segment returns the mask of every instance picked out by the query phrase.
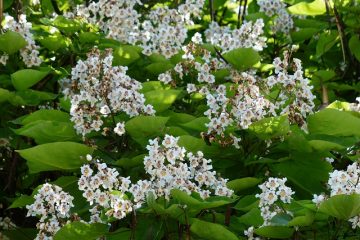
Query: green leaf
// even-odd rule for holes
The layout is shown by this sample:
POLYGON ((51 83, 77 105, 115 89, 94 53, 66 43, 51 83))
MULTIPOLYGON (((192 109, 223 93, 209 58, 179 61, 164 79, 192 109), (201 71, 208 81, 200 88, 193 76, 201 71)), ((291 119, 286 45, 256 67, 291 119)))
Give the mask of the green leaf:
POLYGON ((254 49, 250 48, 239 48, 228 52, 223 55, 226 60, 234 67, 239 70, 242 70, 250 68, 259 62, 260 62, 260 55, 254 49))
POLYGON ((3 3, 3 10, 7 10, 10 6, 11 8, 11 4, 12 5, 14 0, 4 0, 3 3))
POLYGON ((53 143, 50 143, 39 145, 38 146, 22 150, 16 150, 23 158, 27 160, 27 164, 29 168, 30 173, 35 173, 44 171, 61 170, 74 170, 79 169, 84 162, 84 158, 87 154, 91 154, 93 151, 93 149, 85 145, 77 143, 71 142, 57 142, 53 143))
POLYGON ((189 152, 194 152, 201 151, 207 155, 208 156, 213 156, 219 153, 220 149, 219 147, 213 146, 208 146, 203 139, 198 138, 188 135, 182 135, 184 136, 180 136, 180 138, 178 142, 179 146, 185 147, 189 152))
POLYGON ((314 221, 314 215, 311 211, 307 211, 305 216, 300 216, 294 217, 290 222, 289 220, 288 226, 296 226, 300 227, 305 226, 311 226, 314 221))
POLYGON ((249 211, 254 208, 258 208, 258 202, 259 202, 258 198, 255 197, 255 195, 247 195, 245 196, 239 200, 237 204, 233 207, 234 209, 246 212, 249 211))
POLYGON ((319 211, 324 213, 342 220, 347 220, 352 217, 358 215, 360 212, 360 194, 353 194, 351 195, 336 195, 326 200, 320 205, 319 210, 319 211))
POLYGON ((225 240, 223 239, 230 240, 238 240, 237 236, 233 233, 223 226, 218 224, 208 222, 199 220, 198 219, 194 219, 194 221, 191 225, 190 230, 192 232, 198 236, 202 239, 207 240, 225 240))
POLYGON ((146 104, 150 104, 153 106, 157 113, 163 112, 171 106, 177 98, 181 92, 181 90, 177 90, 169 89, 167 90, 159 90, 149 91, 144 93, 146 101, 146 104))
POLYGON ((169 118, 167 117, 145 116, 138 116, 128 121, 125 125, 126 130, 129 135, 137 142, 142 145, 145 146, 148 144, 148 140, 162 135, 165 130, 165 126, 169 118))
POLYGON ((316 57, 320 58, 320 57, 332 48, 338 40, 339 38, 338 32, 334 30, 332 31, 328 31, 321 33, 319 38, 317 42, 316 49, 316 57))
POLYGON ((332 70, 320 70, 316 72, 313 75, 312 79, 317 81, 320 82, 324 82, 328 81, 332 79, 336 76, 336 73, 332 70))
POLYGON ((155 90, 164 90, 164 88, 163 84, 159 81, 150 81, 142 83, 142 89, 139 91, 142 93, 144 93, 155 90))
POLYGON ((197 210, 199 211, 203 209, 209 209, 218 207, 229 204, 233 202, 233 200, 225 197, 216 197, 208 198, 205 200, 199 200, 187 194, 187 193, 177 189, 172 189, 171 192, 171 196, 175 199, 179 201, 179 203, 184 204, 193 210, 197 210))
POLYGON ((11 31, 7 31, 6 33, 0 35, 0 50, 8 54, 13 54, 15 53, 19 50, 25 47, 27 44, 26 40, 22 37, 19 33, 11 31))
POLYGON ((341 145, 335 142, 326 141, 322 140, 310 140, 309 143, 313 148, 314 149, 318 151, 324 151, 337 150, 341 150, 347 147, 342 145, 341 145))
POLYGON ((15 106, 23 105, 30 106, 36 106, 43 101, 47 101, 55 99, 58 95, 48 92, 43 92, 30 89, 25 89, 27 90, 19 91, 15 92, 12 98, 9 99, 9 102, 15 106))
POLYGON ((351 51, 351 52, 360 63, 360 41, 358 36, 356 35, 354 35, 350 38, 349 43, 349 47, 351 51))
POLYGON ((2 230, 2 232, 1 233, 7 236, 1 239, 7 240, 5 239, 14 240, 24 240, 35 239, 37 234, 37 230, 34 228, 22 228, 16 227, 18 228, 6 230, 2 230))
POLYGON ((153 63, 145 67, 146 70, 153 74, 158 75, 167 71, 173 68, 175 66, 169 62, 155 62, 157 63, 153 63))
POLYGON ((100 39, 100 35, 94 32, 83 32, 79 34, 79 39, 81 43, 94 43, 100 39))
POLYGON ((294 229, 286 227, 280 226, 266 226, 259 228, 254 231, 257 235, 259 235, 263 237, 272 238, 283 239, 287 239, 291 237, 293 235, 294 229))
POLYGON ((130 168, 138 166, 143 164, 144 158, 146 155, 147 154, 142 154, 140 155, 139 155, 130 159, 128 158, 122 158, 117 161, 116 160, 116 165, 127 169, 130 168))
POLYGON ((172 189, 171 192, 171 194, 173 198, 178 200, 179 201, 183 204, 187 204, 186 205, 191 207, 192 206, 197 206, 201 204, 201 200, 200 202, 199 200, 194 198, 186 193, 178 189, 172 189))
POLYGON ((63 122, 57 121, 53 121, 39 120, 30 123, 19 129, 14 130, 15 133, 19 135, 24 136, 30 137, 35 139, 36 143, 40 144, 52 142, 78 140, 78 136, 77 136, 72 123, 63 122))
POLYGON ((280 226, 287 226, 290 221, 291 221, 292 217, 291 215, 284 213, 278 213, 278 214, 274 216, 271 220, 271 225, 280 226))
POLYGON ((238 218, 239 222, 243 223, 243 224, 251 226, 255 226, 255 227, 259 226, 263 224, 263 219, 261 215, 260 210, 258 207, 254 207, 256 208, 252 208, 250 211, 238 218))
POLYGON ((83 239, 94 240, 99 238, 107 234, 108 232, 108 226, 105 224, 97 223, 89 224, 81 222, 73 222, 68 224, 67 224, 63 227, 55 234, 54 239, 55 240, 76 240, 83 239))
POLYGON ((353 116, 350 112, 340 111, 333 109, 325 109, 310 116, 309 115, 308 122, 308 129, 311 134, 319 134, 339 136, 355 136, 360 137, 360 118, 353 116))
POLYGON ((350 104, 348 102, 334 101, 334 102, 327 106, 327 108, 336 109, 342 111, 350 111, 350 104))
POLYGON ((131 239, 131 235, 132 233, 130 229, 125 228, 121 228, 113 232, 107 234, 106 236, 106 240, 124 240, 131 239))
POLYGON ((140 58, 140 56, 137 51, 137 49, 135 46, 127 45, 123 45, 114 50, 113 54, 114 58, 113 61, 113 65, 117 66, 119 65, 123 66, 127 66, 134 62, 140 58))
POLYGON ((50 71, 49 69, 42 71, 31 69, 24 69, 16 72, 11 75, 11 78, 13 86, 18 90, 24 90, 29 88, 34 85, 40 81, 46 76, 48 75, 50 71))
POLYGON ((288 10, 291 12, 289 13, 300 15, 311 15, 309 16, 321 15, 325 13, 326 13, 326 9, 325 2, 322 0, 316 0, 314 1, 309 3, 304 1, 302 1, 296 4, 289 7, 288 10))
POLYGON ((1 88, 0 89, 0 103, 7 102, 13 95, 13 93, 5 89, 1 88))
POLYGON ((53 22, 54 26, 61 30, 65 32, 72 33, 79 31, 81 29, 81 25, 78 21, 71 19, 65 18, 64 16, 58 15, 53 22))
POLYGON ((322 183, 328 181, 328 174, 332 168, 330 164, 323 160, 323 157, 320 157, 314 153, 296 152, 292 152, 292 160, 282 162, 278 164, 274 164, 272 167, 279 173, 287 178, 296 185, 311 194, 315 192, 320 192, 324 191, 323 185, 322 183), (306 173, 306 177, 304 177, 304 173, 306 173))
POLYGON ((182 124, 181 125, 187 129, 203 132, 206 132, 207 130, 207 126, 206 128, 205 124, 209 123, 209 118, 205 117, 200 117, 186 123, 182 124))
POLYGON ((21 196, 15 199, 9 207, 9 209, 13 208, 17 208, 26 207, 24 206, 29 205, 33 203, 34 202, 34 198, 31 196, 25 195, 21 195, 21 196))
POLYGON ((65 48, 67 47, 67 43, 71 41, 70 40, 59 33, 53 35, 51 35, 39 40, 43 46, 50 50, 51 51, 57 51, 58 49, 65 48))
POLYGON ((238 192, 241 191, 251 188, 257 185, 261 182, 261 179, 251 177, 247 177, 245 178, 237 179, 230 181, 227 183, 227 187, 233 190, 238 192))
POLYGON ((70 116, 68 113, 58 110, 46 109, 42 109, 25 116, 20 122, 23 125, 25 125, 39 120, 50 121, 69 122, 70 124, 70 116))
POLYGON ((320 30, 319 28, 315 28, 311 27, 309 28, 301 28, 297 31, 291 32, 291 37, 294 42, 301 42, 306 40, 309 39, 313 38, 315 34, 319 32, 320 30))
POLYGON ((287 116, 281 116, 279 117, 275 117, 265 118, 250 125, 249 130, 253 132, 260 138, 265 140, 286 135, 290 130, 290 125, 287 116))

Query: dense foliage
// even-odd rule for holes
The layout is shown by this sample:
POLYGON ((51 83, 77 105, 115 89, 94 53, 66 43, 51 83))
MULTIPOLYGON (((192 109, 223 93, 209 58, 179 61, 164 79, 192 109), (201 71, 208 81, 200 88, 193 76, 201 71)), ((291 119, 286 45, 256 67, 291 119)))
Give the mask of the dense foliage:
POLYGON ((360 2, 356 0, 180 0, 173 1, 131 0, 67 1, 63 0, 5 0, 0 2, 0 216, 0 239, 204 239, 225 240, 248 239, 360 239, 360 234, 360 17, 360 2))

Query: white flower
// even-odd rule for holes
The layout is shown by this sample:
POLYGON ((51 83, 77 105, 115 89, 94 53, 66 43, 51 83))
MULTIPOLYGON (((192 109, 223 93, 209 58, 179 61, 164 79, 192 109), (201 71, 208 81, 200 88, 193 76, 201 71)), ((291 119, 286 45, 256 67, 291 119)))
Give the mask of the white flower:
POLYGON ((118 124, 117 122, 115 129, 114 127, 114 131, 117 135, 122 136, 124 133, 125 135, 126 130, 125 129, 125 123, 123 122, 119 122, 118 124))
MULTIPOLYGON (((85 61, 79 60, 77 64, 72 70, 70 79, 64 79, 61 81, 65 97, 71 99, 71 110, 70 108, 71 119, 74 123, 75 130, 84 136, 93 131, 101 131, 104 121, 102 120, 110 114, 116 114, 122 112, 126 113, 130 118, 144 113, 145 114, 153 115, 155 112, 151 105, 145 105, 145 96, 139 92, 142 88, 141 83, 129 77, 126 73, 128 67, 118 66, 112 66, 112 50, 108 48, 105 52, 105 57, 99 50, 95 48, 88 54, 88 58, 85 61)), ((123 134, 125 131, 120 124, 114 131, 123 134)))
POLYGON ((278 179, 280 178, 270 178, 265 182, 258 187, 263 191, 259 194, 256 194, 256 197, 260 199, 259 203, 259 207, 261 212, 261 215, 264 220, 263 226, 270 225, 271 220, 276 214, 281 212, 283 210, 277 206, 277 202, 280 201, 284 203, 290 203, 292 199, 292 195, 295 193, 289 187, 285 186, 286 178, 278 179))
POLYGON ((67 193, 62 191, 60 187, 46 183, 39 189, 37 194, 34 196, 35 200, 33 204, 25 206, 28 210, 27 216, 39 216, 40 220, 36 227, 40 230, 37 236, 38 240, 44 235, 53 236, 66 222, 66 220, 70 218, 70 209, 74 206, 72 202, 74 198, 67 193))
MULTIPOLYGON (((20 55, 23 61, 27 67, 39 66, 42 62, 39 56, 39 46, 35 43, 33 34, 31 33, 32 23, 26 21, 26 15, 23 14, 19 15, 19 20, 18 22, 11 16, 5 13, 4 24, 3 29, 13 31, 19 33, 25 40, 27 44, 24 48, 20 49, 20 55)), ((0 63, 5 65, 8 59, 8 55, 4 54, 5 55, 0 56, 0 63)))
POLYGON ((202 44, 203 42, 201 34, 197 32, 198 33, 195 33, 191 39, 192 42, 196 44, 202 44))

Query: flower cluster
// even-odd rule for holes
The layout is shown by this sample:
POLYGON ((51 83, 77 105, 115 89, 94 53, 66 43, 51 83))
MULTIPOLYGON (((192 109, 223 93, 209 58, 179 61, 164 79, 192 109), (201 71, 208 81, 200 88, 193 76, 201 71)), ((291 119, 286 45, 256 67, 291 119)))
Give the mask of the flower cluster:
MULTIPOLYGON (((20 34, 25 40, 27 44, 24 48, 20 49, 20 54, 23 61, 27 67, 39 66, 42 62, 39 56, 39 46, 37 46, 34 40, 33 34, 31 32, 32 24, 29 22, 27 22, 26 15, 20 14, 18 23, 12 16, 5 14, 4 25, 2 29, 16 32, 20 34)), ((0 63, 5 65, 8 59, 8 55, 4 54, 5 55, 0 56, 0 63)))
POLYGON ((168 200, 170 199, 170 193, 172 189, 178 189, 190 194, 196 191, 204 199, 212 195, 223 196, 231 196, 234 192, 226 187, 227 180, 220 177, 216 176, 216 172, 212 169, 211 160, 205 159, 202 152, 198 152, 194 154, 190 152, 186 152, 185 148, 178 146, 178 139, 167 134, 160 144, 158 139, 150 140, 147 148, 150 154, 144 158, 144 164, 145 172, 150 175, 150 180, 140 180, 133 184, 129 178, 121 177, 116 169, 110 168, 104 163, 102 163, 98 160, 93 160, 91 156, 87 156, 88 160, 94 162, 91 164, 86 164, 81 167, 81 171, 82 175, 78 182, 79 189, 83 192, 84 198, 94 207, 90 209, 91 215, 91 222, 102 222, 100 216, 102 210, 105 210, 105 215, 119 219, 123 218, 130 212, 140 207, 145 202, 149 193, 152 193, 155 198, 164 197, 168 200), (128 198, 127 193, 131 194, 132 199, 128 198))
POLYGON ((153 53, 158 53, 168 58, 178 53, 187 37, 187 25, 192 25, 193 23, 190 17, 199 17, 205 1, 203 0, 186 0, 185 3, 181 4, 175 9, 170 9, 167 7, 160 7, 153 10, 146 16, 146 20, 142 22, 142 36, 139 40, 143 49, 143 54, 150 55, 153 53))
POLYGON ((70 217, 70 209, 74 206, 72 202, 74 198, 70 195, 62 190, 60 187, 46 183, 39 189, 38 193, 34 196, 35 200, 33 204, 26 206, 28 210, 27 216, 40 216, 39 224, 38 222, 37 227, 39 231, 36 239, 51 239, 60 228, 65 225, 70 217))
POLYGON ((9 217, 0 217, 0 230, 6 230, 15 229, 17 227, 15 223, 13 223, 9 217))
POLYGON ((295 58, 291 59, 291 51, 284 51, 284 59, 276 58, 274 59, 273 64, 275 68, 275 74, 267 78, 266 83, 270 90, 275 88, 280 90, 275 100, 275 108, 280 111, 280 115, 288 114, 289 118, 292 123, 297 123, 305 128, 305 119, 307 115, 312 113, 315 106, 313 101, 315 98, 311 91, 312 87, 308 79, 303 77, 303 73, 301 60, 295 58), (293 72, 293 74, 289 74, 289 70, 293 72))
POLYGON ((242 129, 247 129, 252 123, 261 119, 268 115, 275 115, 274 106, 270 101, 266 99, 261 92, 254 74, 247 72, 240 73, 236 71, 231 71, 231 78, 234 84, 231 90, 235 91, 234 96, 230 98, 226 96, 226 89, 225 85, 219 85, 215 91, 216 92, 208 92, 206 96, 207 102, 209 109, 204 114, 209 117, 210 121, 208 125, 208 135, 214 132, 221 135, 230 124, 235 123, 235 126, 242 129))
POLYGON ((188 193, 195 192, 199 193, 202 198, 206 198, 213 194, 220 196, 231 196, 233 191, 227 188, 226 185, 227 180, 216 176, 216 172, 212 168, 211 160, 205 159, 203 153, 199 151, 195 154, 186 151, 186 149, 178 145, 179 138, 168 135, 167 134, 161 143, 158 139, 150 140, 147 148, 150 154, 144 158, 144 162, 145 170, 150 176, 151 189, 154 191, 155 197, 163 196, 167 199, 169 199, 171 189, 178 189, 188 193))
MULTIPOLYGON (((360 166, 358 162, 355 162, 347 167, 346 171, 344 170, 334 170, 330 175, 328 182, 328 187, 330 191, 330 197, 343 194, 347 195, 356 194, 360 194, 360 166)), ((329 197, 324 194, 319 194, 321 195, 314 194, 312 201, 318 206, 329 197)), ((349 221, 354 229, 360 226, 360 214, 349 219, 349 221)))
POLYGON ((109 217, 114 217, 118 219, 124 218, 127 214, 133 210, 133 203, 129 200, 127 200, 125 193, 129 191, 131 181, 127 178, 120 177, 116 169, 110 168, 104 163, 95 160, 93 165, 87 164, 82 166, 81 171, 82 175, 78 181, 79 188, 83 193, 84 198, 93 206, 90 210, 91 215, 90 222, 102 222, 100 217, 102 209, 108 209, 105 214, 109 217))
POLYGON ((292 18, 290 14, 287 12, 286 8, 286 4, 284 3, 280 0, 257 0, 257 3, 260 7, 260 12, 264 12, 268 17, 276 16, 274 19, 272 29, 274 32, 278 32, 289 33, 290 30, 294 27, 294 23, 292 18))
POLYGON ((187 83, 187 92, 190 94, 198 92, 205 96, 208 109, 204 114, 210 119, 206 126, 208 128, 207 135, 212 136, 220 136, 221 140, 224 144, 232 144, 238 148, 240 139, 233 135, 227 136, 224 133, 226 129, 232 126, 243 129, 249 128, 250 124, 267 116, 271 116, 276 115, 275 109, 275 105, 267 99, 265 97, 260 88, 262 81, 256 77, 255 71, 241 72, 232 70, 230 66, 221 59, 213 57, 210 52, 191 42, 184 50, 183 62, 176 65, 175 68, 159 75, 159 81, 167 84, 172 83, 172 85, 176 84, 176 75, 182 82, 185 76, 196 76, 196 83, 187 83), (230 88, 222 84, 216 84, 214 72, 225 68, 231 72, 227 79, 231 83, 230 88), (229 90, 236 92, 230 98, 227 93, 229 90), (201 58, 201 62, 194 60, 201 58))
POLYGON ((284 185, 288 178, 274 178, 270 177, 267 181, 260 185, 259 184, 259 188, 263 191, 259 194, 256 194, 256 197, 260 199, 259 204, 261 215, 264 220, 263 226, 271 225, 271 219, 279 213, 285 211, 276 203, 290 203, 292 199, 292 196, 294 193, 291 188, 284 185))
POLYGON ((90 2, 88 6, 84 5, 78 5, 76 13, 77 15, 84 18, 93 24, 97 24, 101 30, 105 32, 109 38, 113 38, 122 42, 131 44, 135 44, 139 37, 140 33, 139 26, 140 24, 139 19, 141 15, 133 7, 142 3, 138 0, 123 0, 119 1, 103 0, 97 1, 99 2, 94 1, 90 2))
POLYGON ((233 50, 237 48, 252 48, 257 51, 262 51, 265 46, 266 48, 266 38, 262 36, 263 32, 264 23, 262 19, 257 19, 254 23, 250 21, 243 24, 241 26, 239 29, 232 29, 228 26, 223 27, 218 25, 215 21, 210 24, 208 29, 205 31, 206 41, 211 44, 220 47, 223 53, 233 50))
MULTIPOLYGON (((145 105, 145 100, 144 95, 139 92, 142 87, 141 83, 131 78, 126 74, 127 68, 120 66, 112 66, 113 55, 110 49, 107 50, 104 57, 98 49, 94 49, 88 54, 88 58, 85 61, 79 60, 76 66, 72 69, 71 78, 62 80, 64 96, 71 99, 71 108, 70 113, 72 117, 71 119, 75 124, 76 131, 84 136, 93 130, 100 131, 103 124, 103 118, 120 112, 124 112, 131 117, 144 113, 145 114, 152 115, 156 112, 151 105, 145 105)), ((113 131, 121 136, 125 132, 123 123, 118 123, 113 131)), ((104 134, 106 134, 107 128, 104 128, 104 134)))
POLYGON ((107 35, 107 37, 115 39, 125 43, 134 44, 139 44, 143 49, 143 53, 147 55, 154 53, 159 53, 169 58, 179 52, 187 37, 187 26, 193 24, 192 17, 199 17, 205 1, 203 0, 187 0, 176 8, 172 9, 166 6, 154 8, 146 15, 139 14, 135 7, 143 4, 138 0, 125 0, 119 1, 101 0, 98 2, 92 1, 88 6, 84 5, 77 6, 77 15, 86 19, 93 24, 97 24, 107 35))
POLYGON ((347 194, 347 195, 355 193, 360 195, 360 165, 356 162, 348 166, 346 171, 338 170, 334 170, 334 171, 330 173, 330 176, 328 181, 328 185, 330 189, 330 196, 332 196, 342 194, 347 194))

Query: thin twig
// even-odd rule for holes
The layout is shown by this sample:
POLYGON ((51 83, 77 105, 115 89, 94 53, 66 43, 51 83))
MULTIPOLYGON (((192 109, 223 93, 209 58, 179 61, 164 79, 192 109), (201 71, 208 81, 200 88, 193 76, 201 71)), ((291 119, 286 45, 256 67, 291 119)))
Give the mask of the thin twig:
POLYGON ((218 57, 219 58, 223 60, 227 65, 228 63, 228 61, 224 58, 219 50, 214 46, 214 49, 218 57))
POLYGON ((244 3, 243 12, 241 16, 241 23, 243 24, 245 19, 247 4, 247 2, 249 1, 245 0, 244 1, 244 3))
POLYGON ((2 29, 2 25, 1 24, 3 17, 3 0, 0 0, 0 29, 2 29))
POLYGON ((240 22, 241 24, 240 20, 241 22, 241 8, 243 1, 244 0, 239 0, 239 7, 238 11, 237 26, 238 30, 239 29, 241 25, 240 22))
POLYGON ((231 213, 232 211, 230 204, 228 206, 227 204, 227 209, 225 215, 225 226, 229 226, 230 224, 231 213))
POLYGON ((214 15, 214 13, 213 0, 209 0, 209 5, 210 13, 211 21, 213 22, 215 18, 214 15))
POLYGON ((219 21, 219 25, 222 25, 222 21, 224 20, 226 12, 227 12, 228 8, 226 7, 224 7, 222 13, 221 17, 219 21))

